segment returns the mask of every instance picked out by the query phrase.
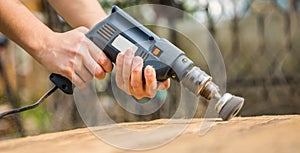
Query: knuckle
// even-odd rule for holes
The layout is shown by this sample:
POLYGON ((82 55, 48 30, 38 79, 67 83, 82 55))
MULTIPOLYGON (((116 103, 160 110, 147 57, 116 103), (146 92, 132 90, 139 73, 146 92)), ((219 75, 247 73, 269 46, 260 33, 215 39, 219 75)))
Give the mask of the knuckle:
POLYGON ((108 58, 102 58, 100 61, 103 66, 106 66, 112 63, 110 61, 108 58))
POLYGON ((135 67, 132 71, 133 74, 136 75, 140 74, 141 73, 140 69, 136 68, 135 67))
POLYGON ((131 83, 131 87, 135 89, 140 87, 142 85, 134 80, 132 80, 131 83))
POLYGON ((75 59, 69 59, 69 63, 70 67, 74 68, 72 67, 76 66, 76 62, 75 59))
POLYGON ((99 64, 102 65, 102 60, 103 59, 99 58, 95 61, 99 64))
POLYGON ((62 70, 62 71, 65 76, 70 79, 72 79, 73 74, 73 70, 71 68, 67 67, 62 70))
POLYGON ((78 34, 78 40, 82 41, 81 42, 85 40, 86 37, 84 33, 80 32, 78 34))
POLYGON ((152 73, 145 73, 145 78, 148 80, 153 80, 154 76, 152 73))
POLYGON ((131 66, 132 62, 128 60, 126 60, 124 64, 127 66, 131 66))
POLYGON ((75 45, 73 46, 80 46, 85 43, 85 41, 86 37, 84 33, 82 33, 78 32, 75 37, 74 41, 75 43, 74 42, 75 45))
POLYGON ((78 51, 75 51, 77 52, 73 55, 75 55, 77 59, 82 60, 84 56, 84 54, 78 51))
POLYGON ((145 76, 146 84, 147 84, 151 85, 154 81, 155 83, 156 78, 150 77, 145 76))
POLYGON ((71 57, 74 57, 72 58, 80 56, 80 54, 77 49, 74 48, 70 48, 68 52, 70 53, 71 57))

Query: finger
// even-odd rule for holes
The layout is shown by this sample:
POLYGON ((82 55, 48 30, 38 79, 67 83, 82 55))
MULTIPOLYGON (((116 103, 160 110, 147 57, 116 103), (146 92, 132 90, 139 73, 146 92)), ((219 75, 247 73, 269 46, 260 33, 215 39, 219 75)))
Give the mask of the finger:
POLYGON ((158 82, 157 90, 165 90, 169 88, 170 86, 170 79, 167 79, 167 80, 160 82, 158 82))
POLYGON ((156 94, 157 87, 156 74, 154 68, 148 65, 145 69, 144 75, 146 83, 146 87, 145 89, 146 93, 149 98, 153 98, 156 94))
POLYGON ((81 55, 76 58, 77 59, 76 64, 75 70, 80 77, 85 81, 87 82, 90 81, 95 73, 95 70, 97 66, 98 66, 96 62, 93 61, 89 53, 86 45, 81 45, 79 49, 79 55, 81 55))
POLYGON ((97 67, 95 71, 95 77, 100 80, 104 79, 106 75, 106 73, 103 69, 102 67, 97 67))
POLYGON ((122 78, 123 70, 123 65, 124 57, 124 53, 119 53, 116 60, 116 82, 117 86, 121 89, 123 89, 123 83, 124 85, 123 80, 123 76, 122 78))
POLYGON ((128 94, 132 94, 130 92, 129 86, 130 88, 130 77, 131 73, 132 61, 134 57, 134 54, 132 50, 129 49, 125 51, 124 59, 122 68, 123 68, 122 74, 123 80, 123 85, 124 89, 122 90, 125 90, 128 94))
POLYGON ((143 96, 144 89, 143 88, 142 75, 143 61, 144 60, 140 57, 137 56, 133 58, 131 74, 131 78, 130 83, 132 90, 134 96, 138 99, 142 98, 143 96))
POLYGON ((93 75, 95 75, 95 77, 101 80, 102 79, 105 77, 105 72, 102 68, 102 67, 98 65, 96 61, 92 58, 89 52, 87 51, 86 46, 82 46, 79 51, 80 51, 82 55, 83 53, 83 59, 84 65, 88 71, 89 71, 93 78, 93 75))
POLYGON ((113 68, 113 66, 110 60, 105 54, 102 50, 98 49, 100 48, 98 47, 91 41, 87 38, 86 41, 88 48, 88 49, 90 53, 92 58, 102 67, 105 72, 111 72, 113 68))
POLYGON ((87 69, 83 64, 81 67, 75 68, 75 71, 78 76, 86 83, 86 82, 90 82, 93 78, 93 77, 92 73, 88 70, 87 69))
POLYGON ((80 76, 75 73, 74 72, 71 79, 73 83, 74 83, 76 87, 80 88, 84 88, 85 86, 85 82, 80 78, 82 77, 78 77, 80 76))

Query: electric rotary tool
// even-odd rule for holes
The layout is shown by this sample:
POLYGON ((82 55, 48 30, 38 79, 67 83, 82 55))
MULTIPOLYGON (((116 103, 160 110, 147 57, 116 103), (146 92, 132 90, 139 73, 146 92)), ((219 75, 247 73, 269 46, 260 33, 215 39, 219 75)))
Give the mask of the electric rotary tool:
MULTIPOLYGON (((217 100, 216 107, 215 107, 220 117, 224 120, 228 120, 235 116, 239 112, 243 105, 245 99, 233 95, 229 93, 222 95, 219 90, 218 86, 212 82, 212 77, 207 74, 198 67, 193 65, 193 62, 178 48, 167 40, 156 35, 122 10, 116 6, 113 6, 111 14, 92 28, 86 35, 93 42, 102 50, 112 62, 116 62, 117 54, 130 48, 134 51, 136 56, 140 56, 144 61, 144 69, 147 65, 151 65, 156 71, 156 76, 158 81, 162 81, 171 78, 179 82, 190 91, 196 95, 201 96, 209 100, 213 99, 217 100)), ((50 79, 59 89, 68 94, 72 94, 74 86, 67 78, 57 74, 51 74, 50 79)))

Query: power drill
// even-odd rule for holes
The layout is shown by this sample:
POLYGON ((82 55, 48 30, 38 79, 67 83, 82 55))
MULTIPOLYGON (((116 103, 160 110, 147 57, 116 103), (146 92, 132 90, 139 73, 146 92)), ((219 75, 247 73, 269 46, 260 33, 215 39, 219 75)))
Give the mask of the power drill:
MULTIPOLYGON (((216 109, 220 117, 224 120, 228 120, 235 116, 239 112, 243 105, 244 101, 242 97, 233 96, 232 94, 228 93, 221 95, 218 86, 212 82, 212 77, 207 74, 198 67, 193 65, 193 62, 178 48, 167 40, 159 37, 153 33, 118 7, 117 6, 113 6, 111 14, 105 19, 92 28, 86 35, 93 42, 102 50, 112 62, 116 62, 117 54, 129 48, 135 51, 135 55, 143 58, 144 62, 144 69, 147 65, 151 65, 156 71, 156 76, 158 81, 162 81, 171 78, 183 84, 183 86, 196 95, 200 95, 208 100, 215 99, 217 100, 216 109)), ((50 79, 59 89, 68 94, 72 94, 74 85, 68 79, 56 74, 51 74, 50 79)))

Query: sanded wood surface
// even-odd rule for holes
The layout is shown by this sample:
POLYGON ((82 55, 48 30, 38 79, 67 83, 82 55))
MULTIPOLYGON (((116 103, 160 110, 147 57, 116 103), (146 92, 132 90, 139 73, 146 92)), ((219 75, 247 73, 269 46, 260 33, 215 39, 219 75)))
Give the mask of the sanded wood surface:
MULTIPOLYGON (((300 115, 290 115, 286 116, 270 116, 248 117, 235 118, 229 122, 217 121, 209 131, 205 135, 201 136, 198 135, 200 123, 204 121, 200 119, 193 119, 184 133, 183 133, 171 142, 155 149, 147 150, 141 152, 158 153, 169 153, 173 152, 180 153, 231 153, 235 152, 244 153, 295 153, 300 151, 300 115)), ((0 141, 0 152, 3 153, 79 153, 85 152, 90 153, 112 153, 135 152, 137 151, 122 150, 105 143, 97 138, 91 131, 85 128, 69 131, 46 134, 24 138, 0 141)), ((132 129, 143 129, 154 125, 163 124, 168 121, 163 119, 149 122, 123 123, 122 125, 132 129)), ((99 128, 108 132, 117 132, 108 126, 104 127, 99 128)), ((128 141, 132 141, 129 135, 128 137, 128 141)))

